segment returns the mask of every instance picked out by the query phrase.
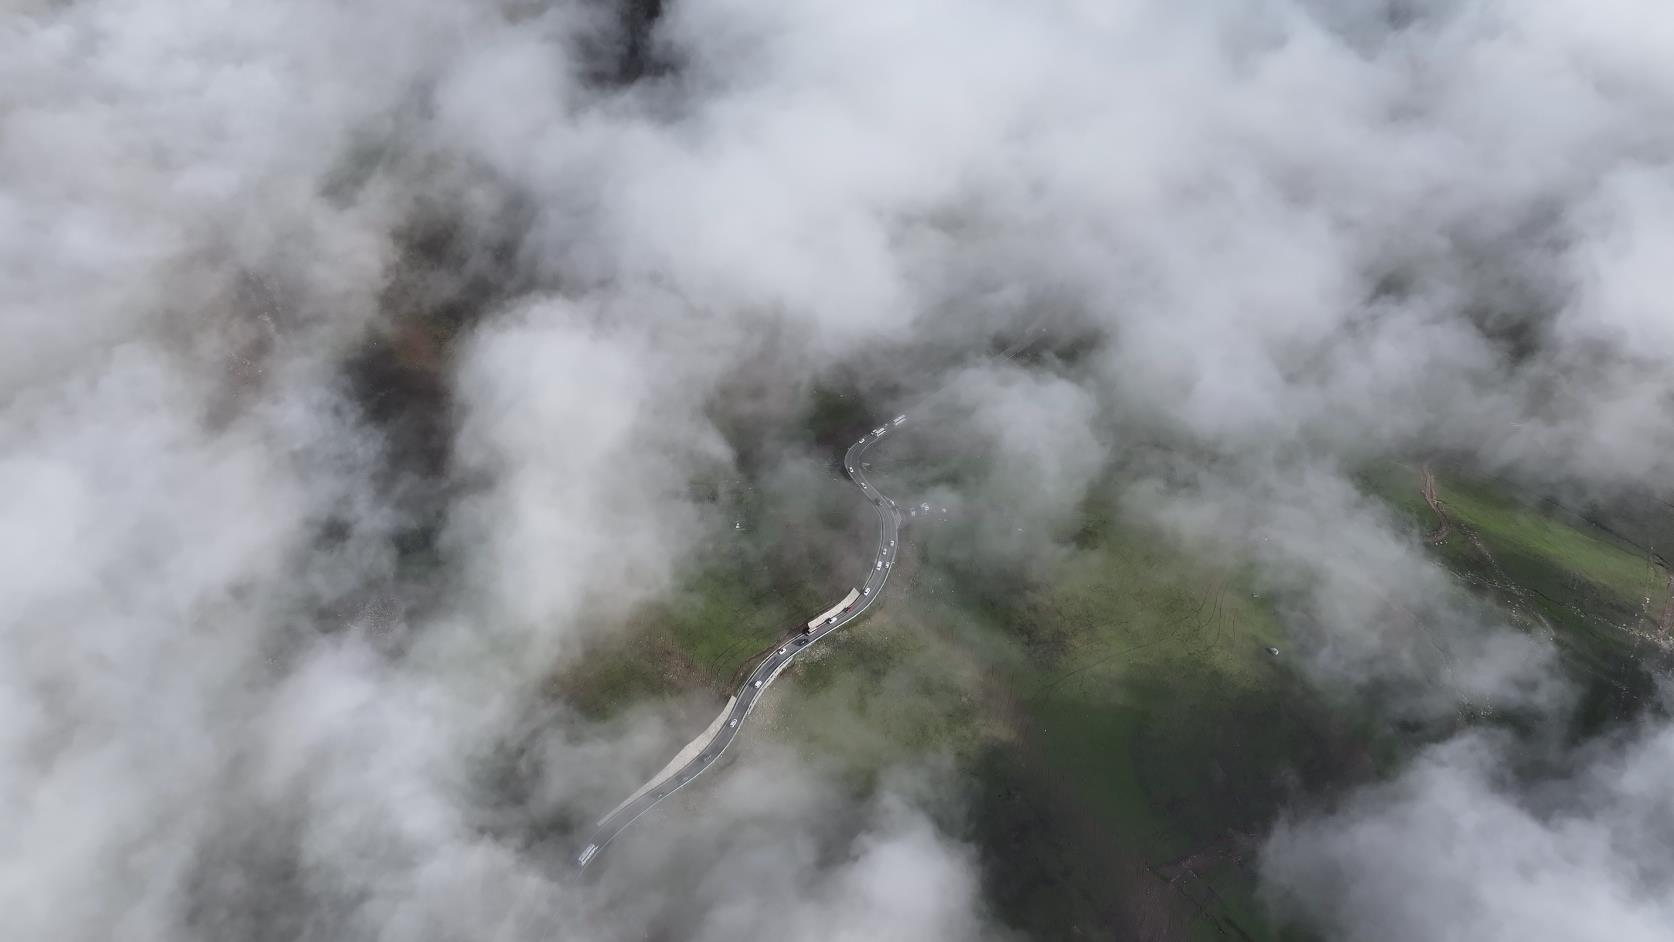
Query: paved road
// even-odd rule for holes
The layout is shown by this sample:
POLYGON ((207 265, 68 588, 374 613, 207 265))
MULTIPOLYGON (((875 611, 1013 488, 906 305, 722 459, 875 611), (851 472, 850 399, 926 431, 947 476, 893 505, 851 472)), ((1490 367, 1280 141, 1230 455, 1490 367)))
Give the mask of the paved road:
POLYGON ((848 448, 844 458, 845 472, 877 511, 879 522, 879 546, 861 587, 862 595, 847 609, 838 613, 812 631, 798 634, 764 658, 746 677, 737 694, 737 700, 715 738, 700 755, 635 800, 623 806, 599 823, 590 841, 576 861, 584 867, 641 815, 708 769, 740 733, 747 716, 778 672, 807 648, 861 616, 879 599, 892 571, 896 555, 901 514, 894 501, 882 495, 865 477, 862 459, 868 448, 893 431, 905 418, 901 417, 867 434, 848 448))

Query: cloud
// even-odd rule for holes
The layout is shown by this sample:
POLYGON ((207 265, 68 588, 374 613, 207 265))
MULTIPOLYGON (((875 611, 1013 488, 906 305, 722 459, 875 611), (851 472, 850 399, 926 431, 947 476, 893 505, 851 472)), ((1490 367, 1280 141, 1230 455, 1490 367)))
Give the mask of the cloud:
MULTIPOLYGON (((456 444, 460 474, 487 482, 483 489, 463 497, 450 523, 449 544, 482 592, 476 609, 495 624, 526 631, 592 612, 619 618, 635 603, 669 586, 673 567, 696 533, 695 510, 684 497, 689 475, 704 462, 723 464, 731 457, 704 418, 668 352, 643 341, 632 328, 615 334, 588 325, 573 307, 558 301, 533 304, 475 336, 460 365, 462 422, 456 444)), ((529 636, 514 648, 518 660, 530 657, 529 636)), ((550 663, 556 649, 530 663, 550 663)))
POLYGON ((1656 939, 1664 937, 1674 920, 1667 893, 1671 874, 1664 848, 1674 821, 1666 795, 1651 783, 1664 780, 1674 759, 1674 733, 1653 726, 1623 741, 1565 756, 1559 771, 1520 781, 1517 751, 1490 737, 1470 734, 1430 751, 1392 782, 1360 793, 1328 814, 1282 824, 1264 850, 1261 866, 1274 896, 1318 931, 1346 940, 1656 939))
MULTIPOLYGON (((561 125, 585 158, 567 42, 589 19, 553 9, 516 24, 462 4, 348 8, 310 3, 248 16, 215 7, 97 4, 33 9, 4 37, 0 305, 14 319, 0 373, 8 529, 0 544, 10 574, 4 610, 0 790, 18 813, 0 833, 0 896, 32 939, 431 938, 485 932, 508 938, 638 938, 664 918, 714 935, 733 912, 777 913, 803 937, 827 937, 833 919, 863 911, 872 936, 969 938, 980 925, 972 857, 905 803, 856 818, 854 860, 794 859, 803 834, 847 799, 809 786, 752 852, 777 887, 717 885, 675 911, 629 905, 720 841, 725 830, 673 831, 648 871, 624 865, 598 893, 576 884, 570 846, 531 837, 600 812, 679 731, 654 707, 596 725, 539 700, 540 685, 593 634, 667 588, 708 521, 686 487, 732 459, 704 411, 760 317, 695 322, 693 300, 658 290, 652 273, 573 297, 544 257, 518 257, 520 201, 541 201, 531 245, 565 223, 561 125), (446 441, 417 468, 398 421, 417 408, 446 441), (445 391, 389 407, 377 380, 422 375, 445 391), (442 563, 423 584, 408 569, 414 535, 442 563), (440 270, 455 257, 508 282, 479 286, 470 272, 440 270), (441 328, 461 337, 439 353, 426 334, 441 328), (784 901, 821 887, 804 909, 784 901), (357 376, 353 360, 388 358, 357 376), (513 88, 531 107, 504 107, 513 88), (482 258, 509 243, 510 259, 482 258)), ((776 793, 791 775, 737 777, 753 796, 776 793)), ((733 797, 727 819, 747 825, 760 802, 733 797)), ((784 938, 777 923, 756 920, 758 937, 784 938)), ((567 245, 610 245, 598 234, 579 233, 567 245)))
MULTIPOLYGON (((586 816, 622 765, 679 736, 656 706, 600 726, 539 702, 538 686, 634 608, 668 590, 717 523, 687 487, 751 454, 777 482, 812 464, 793 425, 814 382, 839 373, 938 414, 934 437, 986 459, 961 500, 979 544, 1014 562, 1050 557, 1083 497, 1114 460, 1138 477, 1126 500, 1189 546, 1257 564, 1260 577, 1297 594, 1317 679, 1431 714, 1460 697, 1557 714, 1569 695, 1546 649, 1462 598, 1347 480, 1362 458, 1441 447, 1544 483, 1666 491, 1673 337, 1653 272, 1669 240, 1669 18, 1625 2, 1255 4, 925 2, 879 6, 691 0, 669 4, 649 39, 663 68, 630 83, 595 81, 624 35, 606 4, 301 3, 237 12, 217 3, 27 3, 0 39, 0 481, 0 585, 0 792, 18 812, 0 831, 0 898, 30 938, 433 937, 491 927, 506 938, 688 936, 969 938, 987 932, 970 852, 931 823, 919 792, 854 809, 781 758, 722 777, 714 827, 670 826, 666 852, 623 865, 596 896, 558 875, 534 832, 586 816), (349 364, 360 356, 441 390, 407 403, 438 442, 420 463, 349 364), (993 337, 1035 328, 1043 369, 971 367, 993 337), (675 908, 639 896, 676 878, 694 881, 675 908), (813 825, 834 808, 852 825, 839 835, 813 825), (499 761, 516 787, 479 781, 499 761), (728 885, 734 865, 771 882, 728 885)), ((1467 765, 1431 758, 1411 780, 1496 810, 1494 826, 1538 849, 1567 839, 1467 765)), ((1296 822, 1275 879, 1300 888, 1359 824, 1296 822)), ((1598 872, 1598 892, 1636 899, 1583 842, 1570 857, 1598 872)), ((1349 918, 1324 890, 1298 902, 1325 926, 1349 918)), ((1429 798, 1370 796, 1425 826, 1429 798)), ((1480 924, 1509 897, 1482 887, 1480 924)))
POLYGON ((1195 551, 1254 568, 1258 586, 1280 600, 1297 643, 1291 654, 1305 663, 1318 684, 1372 698, 1386 715, 1445 717, 1468 705, 1555 715, 1572 704, 1573 691, 1559 668, 1555 651, 1544 641, 1508 629, 1502 613, 1472 600, 1447 572, 1425 556, 1413 535, 1401 532, 1387 508, 1359 492, 1342 469, 1331 465, 1286 465, 1182 472, 1169 460, 1173 482, 1138 485, 1125 496, 1128 507, 1195 551))

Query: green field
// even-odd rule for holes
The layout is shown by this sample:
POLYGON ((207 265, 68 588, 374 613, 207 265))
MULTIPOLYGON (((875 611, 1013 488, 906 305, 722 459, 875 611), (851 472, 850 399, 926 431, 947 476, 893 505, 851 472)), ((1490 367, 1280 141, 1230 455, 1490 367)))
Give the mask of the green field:
POLYGON ((765 569, 742 554, 724 554, 696 573, 673 596, 638 614, 611 645, 595 651, 555 679, 552 689, 589 716, 602 717, 613 714, 638 699, 670 695, 695 689, 710 690, 720 699, 731 693, 734 674, 747 659, 793 632, 813 603, 806 589, 779 588, 765 569))
MULTIPOLYGON (((1527 629, 1552 639, 1565 654, 1565 662, 1584 686, 1584 727, 1631 715, 1652 695, 1645 661, 1662 654, 1646 641, 1669 600, 1666 572, 1642 551, 1576 515, 1557 508, 1513 500, 1509 486, 1441 468, 1435 469, 1436 492, 1447 527, 1429 549, 1465 583, 1527 629)), ((1362 482, 1409 518, 1416 533, 1437 533, 1441 522, 1422 499, 1420 468, 1390 463, 1367 472, 1362 482)))
POLYGON ((1366 733, 1308 692, 1287 666, 1282 628, 1235 574, 1198 564, 1103 506, 1090 506, 1078 549, 1042 583, 995 592, 985 576, 961 572, 935 536, 917 539, 888 606, 783 680, 774 709, 789 738, 826 763, 836 755, 861 777, 891 761, 943 754, 971 769, 972 838, 985 850, 991 893, 1004 918, 1040 938, 1114 937, 1209 938, 1240 931, 1258 939, 1276 937, 1255 906, 1247 863, 1256 837, 1289 795, 1371 770, 1366 733))
MULTIPOLYGON (((1254 900, 1253 852, 1280 810, 1378 776, 1404 748, 1396 733, 1347 703, 1331 702, 1294 672, 1283 626, 1240 574, 1194 559, 1104 502, 1089 502, 1068 554, 1032 578, 976 570, 956 527, 907 529, 888 601, 872 616, 814 649, 785 674, 758 714, 758 737, 795 748, 864 792, 879 772, 904 762, 946 758, 965 771, 968 838, 983 851, 989 896, 1001 917, 1036 938, 1285 939, 1254 900)), ((1591 684, 1584 708, 1601 716, 1620 714, 1643 691, 1632 627, 1667 600, 1664 575, 1633 548, 1584 523, 1506 499, 1490 484, 1443 474, 1436 489, 1450 529, 1429 550, 1472 588, 1532 630, 1550 631, 1591 684)), ((559 684, 568 699, 603 716, 634 699, 706 688, 723 697, 738 666, 824 605, 819 594, 747 550, 715 554, 676 597, 642 615, 628 642, 597 652, 559 684)), ((1390 464, 1368 471, 1361 484, 1409 520, 1415 540, 1436 532, 1440 522, 1422 497, 1418 469, 1390 464)))
MULTIPOLYGON (((990 575, 961 571, 956 539, 909 531, 887 606, 814 650, 783 676, 757 716, 759 736, 777 739, 866 789, 878 772, 901 762, 944 757, 970 770, 970 838, 984 849, 993 897, 1004 918, 1038 938, 1111 938, 1139 929, 1156 938, 1212 938, 1231 931, 1275 939, 1253 902, 1248 862, 1254 839, 1289 795, 1370 769, 1363 733, 1308 691, 1268 646, 1285 647, 1283 629, 1235 573, 1205 567, 1100 504, 1090 506, 1075 551, 1038 583, 997 586, 990 575)), ((633 700, 705 688, 723 696, 736 667, 819 607, 818 599, 777 586, 744 553, 698 572, 685 590, 643 617, 624 644, 596 652, 557 683, 566 698, 593 715, 608 715, 633 700)))
MULTIPOLYGON (((1288 796, 1369 768, 1370 758, 1337 711, 1314 699, 1287 667, 1283 630, 1237 574, 1216 570, 1185 557, 1142 528, 1110 518, 1048 584, 1034 588, 992 620, 990 629, 1018 639, 1029 653, 1010 682, 1020 694, 1023 743, 996 762, 1013 769, 1012 782, 1039 782, 1061 838, 1006 871, 1015 854, 1003 856, 996 891, 1038 882, 1043 856, 1072 858, 1090 842, 1118 879, 1099 927, 1163 938, 1212 937, 1231 932, 1260 937, 1272 935, 1250 900, 1249 854, 1254 840, 1288 796)), ((1057 922, 1057 907, 1022 906, 1014 911, 1015 920, 1047 938, 1073 928, 1057 922)), ((1031 892, 1055 896, 1067 891, 1044 883, 1031 892)), ((1098 869, 1063 879, 1098 881, 1098 869)), ((1081 888, 1096 899, 1096 882, 1081 888)))

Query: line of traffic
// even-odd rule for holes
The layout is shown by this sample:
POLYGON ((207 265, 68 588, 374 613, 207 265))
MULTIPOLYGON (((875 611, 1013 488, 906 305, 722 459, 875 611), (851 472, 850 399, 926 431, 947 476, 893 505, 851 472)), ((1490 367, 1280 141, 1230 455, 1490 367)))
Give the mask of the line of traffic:
POLYGON ((660 781, 650 783, 599 822, 592 839, 575 860, 583 868, 631 824, 652 807, 679 790, 715 763, 737 736, 740 727, 768 686, 806 648, 864 614, 882 593, 895 562, 900 516, 895 500, 883 496, 864 478, 862 458, 867 449, 906 421, 905 414, 863 436, 846 450, 844 459, 846 474, 878 512, 880 524, 878 556, 859 589, 853 589, 838 603, 808 622, 800 633, 769 653, 747 676, 734 699, 727 720, 697 757, 660 781))

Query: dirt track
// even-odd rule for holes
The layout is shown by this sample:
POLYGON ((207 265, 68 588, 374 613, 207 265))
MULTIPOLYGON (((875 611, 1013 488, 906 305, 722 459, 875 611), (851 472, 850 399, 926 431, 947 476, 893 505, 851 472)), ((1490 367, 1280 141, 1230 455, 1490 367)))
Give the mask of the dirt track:
POLYGON ((1438 520, 1437 528, 1424 536, 1425 543, 1436 544, 1444 541, 1450 533, 1450 523, 1437 493, 1436 480, 1428 461, 1421 468, 1422 483, 1421 494, 1438 520))

